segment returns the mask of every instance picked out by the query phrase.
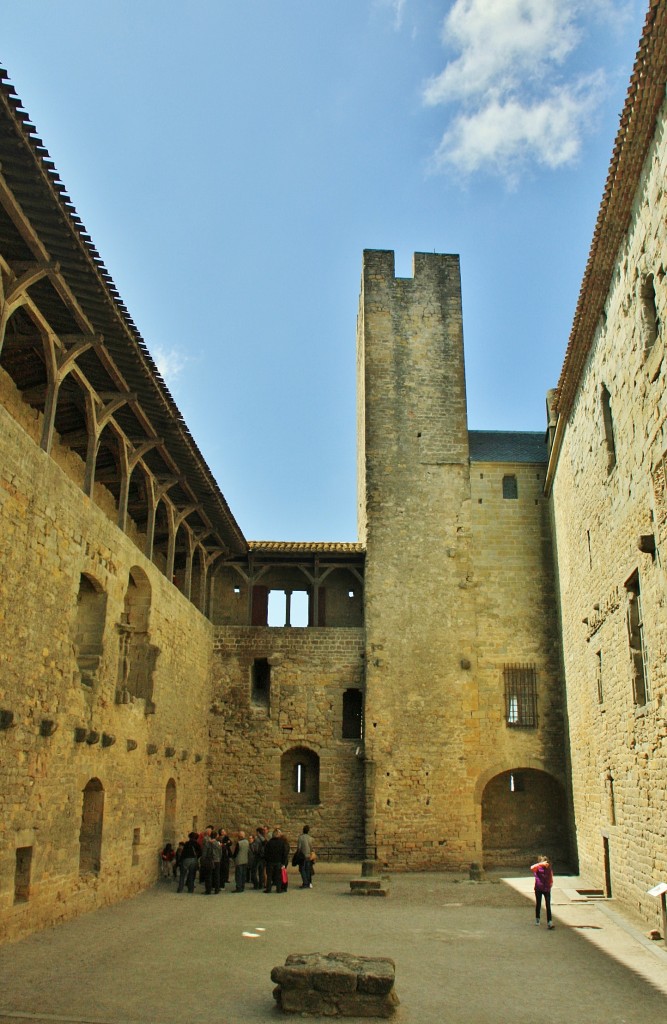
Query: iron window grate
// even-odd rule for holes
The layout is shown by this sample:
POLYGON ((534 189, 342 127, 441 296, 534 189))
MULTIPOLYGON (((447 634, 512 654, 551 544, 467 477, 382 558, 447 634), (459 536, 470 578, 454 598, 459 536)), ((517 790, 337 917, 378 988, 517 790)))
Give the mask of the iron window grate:
POLYGON ((503 668, 505 696, 505 714, 507 727, 515 728, 537 728, 537 700, 536 669, 535 665, 507 665, 503 668))

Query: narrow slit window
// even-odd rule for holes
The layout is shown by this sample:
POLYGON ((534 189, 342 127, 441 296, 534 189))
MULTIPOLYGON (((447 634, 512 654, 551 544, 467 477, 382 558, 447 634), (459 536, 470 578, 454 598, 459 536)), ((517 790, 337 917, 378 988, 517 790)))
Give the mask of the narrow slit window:
POLYGON ((268 659, 264 658, 254 659, 252 670, 251 699, 253 704, 268 709, 270 705, 270 692, 271 668, 268 659))
POLYGON ((602 650, 596 651, 596 673, 597 691, 598 703, 601 704, 604 702, 603 681, 602 650))
POLYGON ((350 688, 345 691, 343 695, 343 706, 342 739, 361 739, 363 735, 363 719, 362 715, 363 707, 363 701, 362 690, 355 688, 350 688))
POLYGON ((132 866, 137 866, 139 863, 139 849, 141 842, 141 828, 134 828, 133 832, 132 853, 132 866))
POLYGON ((514 772, 510 772, 509 779, 511 793, 523 792, 525 788, 523 776, 519 773, 514 772))
POLYGON ((644 633, 644 626, 638 573, 636 571, 626 583, 627 599, 627 622, 634 703, 638 706, 644 706, 648 700, 647 655, 644 633))
POLYGON ((648 355, 652 350, 656 340, 659 328, 656 303, 655 283, 653 274, 648 274, 642 280, 640 291, 640 298, 641 308, 640 317, 644 354, 648 355))
POLYGON ((601 387, 600 395, 602 414, 604 437, 607 456, 607 471, 610 473, 616 464, 616 455, 614 427, 611 404, 611 397, 609 392, 604 383, 601 387))
POLYGON ((16 849, 15 875, 14 894, 14 903, 20 903, 29 901, 33 847, 21 847, 16 849))

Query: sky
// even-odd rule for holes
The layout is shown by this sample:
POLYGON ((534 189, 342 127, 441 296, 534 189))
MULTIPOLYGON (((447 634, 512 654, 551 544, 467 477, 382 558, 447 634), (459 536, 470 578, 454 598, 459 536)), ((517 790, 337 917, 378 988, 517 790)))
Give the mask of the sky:
POLYGON ((178 0, 3 0, 0 60, 55 163, 59 174, 247 540, 356 541, 356 321, 363 249, 394 249, 397 276, 411 277, 413 251, 460 254, 469 428, 491 430, 543 430, 546 392, 557 384, 648 0, 178 0))

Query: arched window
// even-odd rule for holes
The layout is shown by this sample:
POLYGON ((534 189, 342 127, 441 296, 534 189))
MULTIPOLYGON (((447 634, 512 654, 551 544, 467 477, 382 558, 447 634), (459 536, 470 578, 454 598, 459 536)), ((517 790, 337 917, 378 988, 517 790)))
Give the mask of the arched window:
POLYGON ((124 611, 117 627, 119 636, 118 688, 118 700, 125 701, 132 697, 142 698, 151 703, 153 694, 153 679, 158 649, 149 642, 148 629, 151 604, 151 587, 147 575, 141 568, 135 566, 130 569, 124 603, 124 611))
POLYGON ((92 577, 86 574, 81 574, 77 603, 76 625, 74 643, 78 669, 81 681, 85 686, 93 687, 103 650, 103 638, 106 609, 106 596, 100 584, 92 577))
POLYGON ((103 826, 104 794, 103 786, 98 778, 92 778, 86 785, 83 791, 82 817, 79 841, 80 845, 80 855, 79 868, 80 874, 98 874, 101 867, 101 851, 103 826))
POLYGON ((319 804, 319 786, 320 760, 318 755, 311 750, 301 747, 295 747, 285 752, 281 759, 281 801, 282 805, 299 804, 319 804))

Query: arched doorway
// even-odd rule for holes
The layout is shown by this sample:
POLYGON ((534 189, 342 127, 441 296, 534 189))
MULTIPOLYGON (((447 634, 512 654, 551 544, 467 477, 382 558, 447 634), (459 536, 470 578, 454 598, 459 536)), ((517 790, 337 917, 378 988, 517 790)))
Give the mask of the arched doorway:
POLYGON ((562 785, 548 773, 532 768, 516 768, 496 775, 485 786, 482 797, 482 825, 483 863, 486 868, 503 867, 524 867, 541 853, 547 853, 557 866, 567 864, 569 846, 565 794, 562 785))
POLYGON ((101 854, 103 823, 104 799, 104 789, 99 779, 93 777, 86 785, 83 792, 82 816, 80 834, 80 852, 79 871, 81 875, 90 874, 99 874, 101 866, 101 854))
POLYGON ((164 818, 163 827, 163 838, 165 843, 170 841, 173 845, 176 841, 177 792, 176 785, 174 778, 170 778, 166 785, 165 792, 164 818))

